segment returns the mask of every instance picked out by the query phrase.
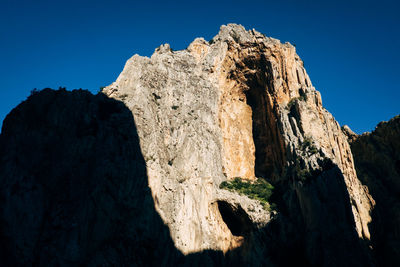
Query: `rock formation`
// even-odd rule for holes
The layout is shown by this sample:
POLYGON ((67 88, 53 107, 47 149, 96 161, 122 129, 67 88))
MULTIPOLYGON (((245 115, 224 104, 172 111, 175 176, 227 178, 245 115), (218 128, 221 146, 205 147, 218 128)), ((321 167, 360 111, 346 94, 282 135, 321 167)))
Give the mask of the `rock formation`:
MULTIPOLYGON (((199 37, 184 51, 172 51, 168 44, 160 46, 150 58, 136 55, 129 59, 117 80, 103 91, 107 96, 124 101, 135 117, 142 150, 148 168, 149 182, 158 212, 169 227, 176 247, 185 254, 210 249, 225 251, 235 246, 235 238, 220 221, 218 210, 212 207, 225 193, 218 189, 218 185, 224 180, 236 177, 254 178, 263 177, 276 184, 288 184, 296 191, 302 214, 306 218, 318 216, 310 205, 320 205, 307 198, 303 182, 296 180, 296 165, 310 172, 322 169, 322 161, 329 159, 338 166, 343 175, 340 179, 345 182, 354 223, 359 237, 369 239, 370 211, 373 205, 373 200, 357 178, 349 145, 337 122, 322 106, 320 95, 314 88, 293 46, 288 43, 284 44, 275 39, 268 38, 254 30, 246 31, 242 26, 230 24, 221 28, 219 33, 209 43, 199 37), (305 140, 311 140, 316 151, 312 152, 301 148, 305 140)), ((269 216, 263 216, 266 223, 269 216)))
POLYGON ((388 122, 381 122, 372 133, 368 133, 358 136, 354 134, 348 134, 358 176, 361 182, 369 188, 370 193, 376 201, 376 205, 372 213, 371 232, 372 233, 371 244, 377 257, 380 266, 393 266, 393 263, 400 263, 400 160, 400 116, 397 116, 388 122))
POLYGON ((111 264, 173 266, 177 265, 220 266, 241 265, 254 266, 286 266, 292 264, 314 266, 360 265, 372 266, 376 263, 370 248, 374 245, 372 214, 376 202, 366 186, 358 179, 347 137, 351 135, 350 130, 343 132, 331 114, 323 108, 320 94, 314 88, 294 47, 253 30, 247 31, 240 25, 230 24, 221 27, 220 32, 208 42, 201 38, 195 40, 183 51, 173 51, 168 44, 161 45, 150 58, 136 55, 129 59, 117 80, 96 96, 83 92, 44 91, 34 95, 15 109, 5 120, 0 140, 1 236, 4 240, 2 252, 9 262, 44 265, 48 261, 55 264, 111 264), (263 179, 276 186, 271 200, 277 207, 263 205, 256 199, 220 188, 221 183, 239 177, 251 181, 263 179))

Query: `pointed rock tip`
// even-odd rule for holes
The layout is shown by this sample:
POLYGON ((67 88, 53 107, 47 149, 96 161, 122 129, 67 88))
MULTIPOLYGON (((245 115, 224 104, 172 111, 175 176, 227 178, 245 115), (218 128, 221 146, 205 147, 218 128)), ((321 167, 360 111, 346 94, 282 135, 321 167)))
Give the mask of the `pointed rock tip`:
POLYGON ((167 43, 160 45, 159 47, 155 49, 155 53, 161 54, 164 53, 172 52, 172 50, 169 44, 167 43))
POLYGON ((351 130, 351 128, 347 125, 343 125, 341 128, 343 133, 346 135, 349 140, 351 140, 358 136, 355 132, 351 130))
POLYGON ((242 43, 247 42, 252 40, 253 38, 249 31, 246 31, 246 30, 243 26, 239 24, 229 23, 229 24, 221 26, 219 32, 212 40, 215 41, 232 41, 238 43, 242 43))
MULTIPOLYGON (((221 25, 220 29, 218 33, 215 37, 210 40, 210 44, 219 41, 225 42, 229 41, 241 44, 249 42, 259 42, 260 39, 270 42, 281 43, 280 40, 274 38, 268 37, 264 34, 254 29, 254 28, 250 30, 246 30, 241 24, 230 23, 226 25, 221 25)), ((295 47, 289 43, 284 44, 288 46, 295 47)))

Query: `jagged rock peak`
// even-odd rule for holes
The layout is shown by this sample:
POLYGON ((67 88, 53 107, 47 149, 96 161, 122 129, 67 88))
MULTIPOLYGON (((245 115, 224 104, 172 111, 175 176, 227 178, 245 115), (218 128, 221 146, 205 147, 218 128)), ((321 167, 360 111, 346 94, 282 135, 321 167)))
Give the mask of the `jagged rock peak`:
POLYGON ((162 45, 157 48, 156 47, 155 53, 165 53, 172 52, 172 50, 169 44, 167 43, 162 45))
MULTIPOLYGON (((246 30, 243 26, 239 24, 235 24, 231 23, 232 24, 222 25, 218 34, 210 40, 210 44, 220 41, 223 42, 234 42, 239 44, 254 43, 260 40, 267 41, 273 43, 280 43, 280 40, 270 37, 268 37, 254 29, 250 30, 246 30)), ((288 41, 284 45, 290 46, 294 48, 288 41)))

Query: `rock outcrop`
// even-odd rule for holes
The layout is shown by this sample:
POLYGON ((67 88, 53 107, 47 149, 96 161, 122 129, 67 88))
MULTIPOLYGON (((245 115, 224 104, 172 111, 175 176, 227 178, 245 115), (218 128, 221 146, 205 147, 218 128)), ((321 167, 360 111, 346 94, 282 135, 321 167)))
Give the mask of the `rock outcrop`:
POLYGON ((366 133, 359 136, 355 135, 351 135, 350 142, 353 155, 358 176, 361 182, 369 188, 370 193, 376 201, 376 205, 372 213, 373 220, 370 225, 372 237, 371 244, 377 257, 380 266, 393 266, 393 263, 400 263, 400 115, 387 122, 381 122, 372 133, 366 133))
MULTIPOLYGON (((218 210, 214 206, 226 192, 220 190, 218 186, 222 181, 236 177, 251 179, 262 177, 276 185, 285 188, 283 194, 295 195, 289 200, 282 202, 291 215, 296 214, 304 219, 308 232, 323 236, 326 229, 344 229, 353 247, 358 249, 358 239, 369 239, 370 212, 375 202, 357 178, 349 145, 337 122, 323 107, 320 95, 314 88, 294 47, 288 43, 283 44, 254 30, 246 31, 242 26, 231 24, 221 28, 219 33, 209 43, 199 37, 184 51, 172 51, 168 44, 160 46, 150 58, 136 55, 129 59, 117 81, 103 90, 104 94, 124 102, 134 115, 143 153, 148 169, 149 183, 157 210, 169 228, 176 247, 185 254, 201 251, 207 249, 227 251, 237 246, 236 238, 221 220, 218 210), (333 180, 338 180, 338 194, 348 197, 348 202, 337 210, 348 219, 339 222, 328 216, 321 220, 319 213, 325 205, 322 199, 315 198, 324 187, 328 187, 333 180), (318 175, 334 165, 338 167, 324 183, 318 175), (351 235, 354 228, 357 232, 357 238, 351 235), (315 178, 317 184, 306 185, 315 178)), ((248 206, 237 199, 227 203, 244 206, 248 206)), ((315 250, 319 247, 320 236, 313 239, 315 250)), ((260 225, 268 224, 269 216, 263 216, 264 220, 260 225)), ((308 257, 313 258, 318 252, 313 250, 308 257)), ((318 259, 315 263, 326 263, 326 259, 318 259)))
POLYGON ((118 79, 95 97, 86 92, 44 91, 34 95, 11 112, 4 122, 0 140, 0 186, 2 255, 10 262, 25 265, 61 264, 164 266, 194 265, 203 266, 286 266, 290 265, 325 266, 375 265, 374 256, 369 246, 374 244, 373 214, 375 202, 366 185, 358 180, 347 136, 359 140, 349 129, 343 131, 330 113, 323 108, 320 94, 314 88, 294 47, 253 30, 247 31, 241 25, 230 24, 221 27, 220 32, 209 42, 197 37, 185 50, 173 51, 168 44, 160 46, 150 58, 137 55, 128 60, 118 79), (221 182, 243 177, 249 181, 264 179, 275 186, 270 202, 276 205, 263 205, 259 200, 220 188, 221 182))

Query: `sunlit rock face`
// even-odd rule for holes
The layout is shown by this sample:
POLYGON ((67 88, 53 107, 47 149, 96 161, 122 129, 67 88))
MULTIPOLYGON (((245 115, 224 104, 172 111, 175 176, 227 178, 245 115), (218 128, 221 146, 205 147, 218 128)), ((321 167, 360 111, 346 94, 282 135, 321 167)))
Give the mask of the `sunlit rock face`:
MULTIPOLYGON (((323 108, 320 94, 314 88, 294 47, 288 43, 283 44, 254 30, 247 31, 240 25, 231 24, 221 27, 220 32, 209 43, 201 38, 194 40, 186 50, 174 51, 167 44, 160 46, 150 58, 136 55, 129 59, 117 80, 102 91, 108 96, 123 101, 133 113, 138 130, 141 148, 147 167, 149 183, 155 203, 156 209, 169 228, 176 247, 185 254, 201 251, 207 249, 227 251, 242 245, 241 237, 235 235, 224 221, 216 205, 228 192, 217 187, 221 182, 238 177, 250 179, 261 176, 284 190, 281 196, 288 195, 282 202, 289 213, 302 217, 306 233, 300 234, 306 236, 313 232, 321 237, 307 239, 311 248, 307 253, 310 262, 317 264, 326 263, 327 258, 317 255, 318 240, 328 238, 326 232, 339 233, 342 228, 350 244, 359 238, 367 240, 371 237, 368 225, 371 221, 370 212, 375 202, 357 178, 349 145, 338 124, 329 112, 323 108), (329 206, 317 195, 335 180, 338 192, 331 192, 347 200, 336 210, 346 218, 339 222, 328 216, 319 219, 318 212, 329 206), (330 171, 328 176, 323 172, 337 165, 337 171, 330 171)), ((257 203, 245 197, 229 193, 233 195, 226 203, 233 206, 240 206, 256 229, 265 226, 270 220, 269 212, 263 211, 257 203)))

